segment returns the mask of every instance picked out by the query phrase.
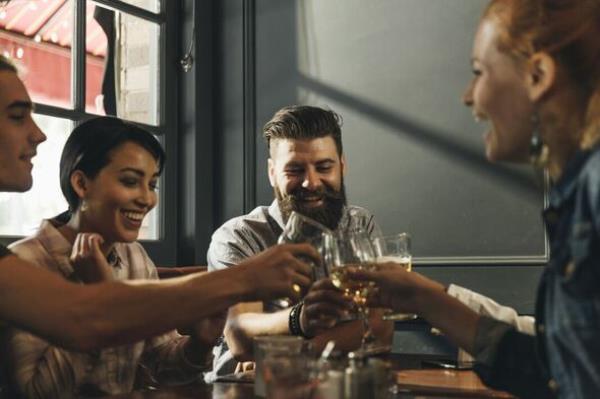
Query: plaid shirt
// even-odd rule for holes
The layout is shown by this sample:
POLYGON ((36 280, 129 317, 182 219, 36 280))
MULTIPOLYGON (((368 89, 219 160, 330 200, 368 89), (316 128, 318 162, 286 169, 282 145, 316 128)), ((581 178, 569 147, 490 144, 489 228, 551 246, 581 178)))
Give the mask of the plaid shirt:
MULTIPOLYGON (((27 397, 56 398, 78 397, 82 395, 116 394, 130 392, 133 388, 139 366, 150 374, 158 383, 173 384, 190 382, 198 378, 203 368, 191 364, 184 358, 183 345, 189 338, 181 336, 174 331, 135 344, 109 348, 91 353, 77 353, 56 347, 38 337, 17 329, 10 329, 6 335, 10 351, 8 359, 16 389, 27 397)), ((69 258, 72 246, 49 221, 45 220, 34 235, 11 245, 11 250, 20 257, 62 275, 68 280, 76 281, 69 258)), ((157 270, 140 243, 118 243, 109 258, 115 280, 157 279, 157 270)))

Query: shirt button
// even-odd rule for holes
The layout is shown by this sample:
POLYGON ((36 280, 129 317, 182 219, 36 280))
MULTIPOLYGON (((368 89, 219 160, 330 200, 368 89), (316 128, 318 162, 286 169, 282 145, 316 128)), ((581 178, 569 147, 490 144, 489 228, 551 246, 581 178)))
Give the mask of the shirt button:
POLYGON ((564 272, 564 277, 569 278, 570 278, 573 273, 575 270, 575 263, 572 261, 566 265, 564 272))
POLYGON ((544 334, 545 332, 545 326, 542 324, 538 324, 537 326, 537 330, 538 334, 544 334))
POLYGON ((557 392, 559 387, 557 382, 553 379, 550 379, 548 382, 548 386, 551 391, 553 392, 557 392))

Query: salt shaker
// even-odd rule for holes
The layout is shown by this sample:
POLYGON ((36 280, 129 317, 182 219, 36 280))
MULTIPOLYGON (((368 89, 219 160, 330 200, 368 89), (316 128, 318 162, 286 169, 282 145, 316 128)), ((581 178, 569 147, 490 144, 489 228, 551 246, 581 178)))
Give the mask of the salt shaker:
POLYGON ((345 371, 345 398, 350 399, 357 399, 372 398, 374 394, 374 388, 373 373, 371 368, 367 366, 364 357, 354 352, 350 352, 348 355, 349 364, 345 371))

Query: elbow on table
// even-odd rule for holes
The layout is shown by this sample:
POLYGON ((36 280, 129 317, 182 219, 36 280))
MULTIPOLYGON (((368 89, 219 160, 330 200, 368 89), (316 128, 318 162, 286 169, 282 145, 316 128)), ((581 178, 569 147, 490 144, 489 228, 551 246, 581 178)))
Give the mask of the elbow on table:
POLYGON ((253 339, 246 331, 234 322, 228 322, 224 330, 224 334, 229 350, 237 362, 244 362, 253 360, 253 339))

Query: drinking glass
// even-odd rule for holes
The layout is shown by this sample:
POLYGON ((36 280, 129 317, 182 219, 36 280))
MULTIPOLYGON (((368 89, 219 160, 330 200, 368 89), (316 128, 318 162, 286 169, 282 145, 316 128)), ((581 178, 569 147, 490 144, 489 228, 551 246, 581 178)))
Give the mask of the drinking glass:
POLYGON ((364 332, 361 343, 361 350, 365 351, 370 350, 375 339, 368 318, 368 308, 366 305, 367 298, 374 285, 372 282, 355 281, 347 277, 347 273, 349 269, 373 269, 376 259, 375 252, 371 241, 367 233, 363 231, 339 232, 333 240, 333 247, 334 249, 330 263, 326 263, 330 266, 329 274, 334 285, 352 298, 358 309, 358 315, 363 324, 364 332))
POLYGON ((316 397, 318 382, 318 370, 316 366, 316 361, 305 354, 274 353, 265 355, 262 372, 265 385, 265 390, 266 398, 273 399, 311 399, 316 397))
MULTIPOLYGON (((333 234, 328 228, 310 218, 293 211, 290 216, 278 241, 279 244, 286 243, 309 243, 313 245, 322 256, 323 250, 323 242, 324 238, 333 234)), ((313 281, 323 278, 327 276, 327 272, 323 264, 318 265, 310 258, 301 257, 301 259, 312 267, 313 281)))
POLYGON ((265 359, 272 357, 283 356, 293 356, 297 357, 301 356, 306 344, 302 338, 297 336, 280 335, 278 336, 259 336, 254 338, 255 379, 254 386, 254 392, 256 396, 262 397, 266 396, 266 387, 264 378, 265 370, 265 359))
MULTIPOLYGON (((389 236, 378 237, 373 240, 373 243, 376 254, 376 261, 378 264, 392 262, 410 272, 412 268, 411 241, 410 235, 406 233, 401 233, 389 236)), ((389 311, 384 314, 383 319, 386 320, 401 321, 412 320, 418 317, 414 314, 396 313, 389 311)))

